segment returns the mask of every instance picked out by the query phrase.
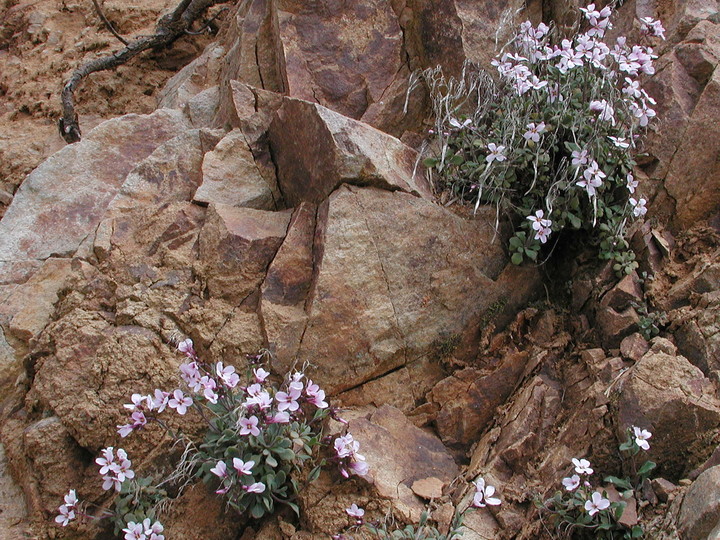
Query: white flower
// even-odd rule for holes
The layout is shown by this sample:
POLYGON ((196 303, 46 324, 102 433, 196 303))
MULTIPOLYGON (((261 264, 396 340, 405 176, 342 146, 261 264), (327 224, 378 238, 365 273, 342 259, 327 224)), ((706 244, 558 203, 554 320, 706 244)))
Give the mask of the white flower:
POLYGON ((641 28, 641 32, 652 36, 659 37, 665 41, 665 36, 664 34, 665 30, 662 24, 659 20, 655 20, 650 17, 644 17, 639 19, 642 23, 641 28))
POLYGON ((506 147, 502 145, 497 145, 494 143, 489 143, 487 147, 490 152, 486 157, 486 163, 491 164, 495 160, 501 162, 507 159, 504 153, 506 147))
POLYGON ((589 109, 592 111, 597 112, 600 120, 605 121, 610 121, 613 126, 615 125, 614 110, 612 106, 605 100, 594 100, 590 102, 589 109))
POLYGON ((587 165, 589 159, 588 150, 584 149, 580 151, 573 151, 571 155, 572 160, 571 162, 573 166, 578 167, 581 165, 587 165))
POLYGON ((573 491, 579 486, 580 482, 580 478, 576 473, 570 477, 562 479, 562 483, 567 491, 573 491))
POLYGON ((596 491, 592 495, 590 500, 586 501, 584 506, 586 511, 592 516, 600 511, 607 509, 610 505, 610 501, 604 498, 600 493, 596 491))
POLYGON ((538 142, 541 134, 545 131, 546 126, 544 122, 540 122, 537 126, 536 124, 532 122, 526 125, 528 130, 524 134, 523 136, 526 140, 531 141, 538 142))
POLYGON ((586 459, 582 459, 572 458, 572 462, 575 467, 575 472, 582 475, 589 475, 593 474, 593 470, 590 466, 590 462, 586 459))
POLYGON ((592 197, 596 195, 596 189, 602 185, 602 179, 606 177, 605 173, 600 170, 597 162, 593 160, 590 166, 584 171, 582 179, 575 184, 586 189, 589 197, 592 197))
POLYGON ((543 244, 547 242, 548 238, 552 232, 552 229, 548 227, 542 227, 542 228, 536 231, 534 238, 539 241, 543 244))
POLYGON ((635 426, 633 428, 635 439, 635 443, 641 448, 646 451, 648 451, 650 447, 647 439, 652 438, 652 433, 648 431, 635 426))
POLYGON ((548 219, 544 219, 544 211, 541 209, 535 212, 535 215, 528 216, 526 219, 530 220, 532 223, 532 228, 537 231, 544 227, 551 227, 552 221, 548 219))
POLYGON ((472 124, 472 120, 471 119, 467 119, 463 122, 461 124, 458 120, 454 118, 450 118, 449 123, 451 126, 457 129, 463 129, 471 125, 472 124))
POLYGON ((636 199, 631 197, 629 200, 630 203, 633 207, 633 215, 636 217, 640 217, 644 216, 647 212, 646 204, 647 202, 644 198, 636 199))
POLYGON ((618 147, 618 148, 625 149, 629 148, 630 144, 627 140, 626 138, 622 138, 610 136, 608 137, 614 144, 614 145, 618 147))
POLYGON ((634 176, 630 173, 628 173, 626 178, 627 182, 627 188, 630 193, 633 194, 638 186, 638 181, 634 179, 634 176))
POLYGON ((476 489, 473 499, 472 505, 476 507, 484 507, 487 505, 497 505, 501 504, 501 500, 492 496, 495 492, 495 487, 485 484, 484 478, 480 478, 474 482, 476 489))

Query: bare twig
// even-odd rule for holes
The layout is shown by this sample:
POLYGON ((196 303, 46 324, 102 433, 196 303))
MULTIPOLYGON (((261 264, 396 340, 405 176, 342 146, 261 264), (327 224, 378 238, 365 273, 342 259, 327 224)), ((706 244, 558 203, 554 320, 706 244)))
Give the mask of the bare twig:
POLYGON ((216 21, 219 16, 230 8, 223 7, 197 31, 186 30, 185 33, 189 35, 199 35, 203 33, 216 21))
POLYGON ((110 21, 106 17, 103 12, 97 0, 92 0, 93 4, 98 15, 104 23, 108 30, 122 43, 127 46, 129 44, 127 40, 120 35, 115 29, 110 21))
POLYGON ((178 6, 172 13, 161 18, 156 27, 155 34, 148 36, 142 36, 129 43, 122 49, 108 56, 97 58, 86 63, 75 70, 63 89, 61 97, 63 115, 59 122, 60 133, 66 142, 73 143, 82 139, 77 115, 74 105, 74 92, 84 78, 95 72, 111 69, 121 65, 148 49, 158 49, 169 45, 184 34, 191 26, 194 21, 208 8, 214 5, 224 3, 229 0, 182 0, 178 6))

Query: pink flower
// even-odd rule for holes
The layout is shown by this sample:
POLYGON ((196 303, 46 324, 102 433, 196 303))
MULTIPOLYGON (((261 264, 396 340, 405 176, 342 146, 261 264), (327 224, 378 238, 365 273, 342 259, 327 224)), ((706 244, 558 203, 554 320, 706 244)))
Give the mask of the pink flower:
POLYGON ((359 520, 361 520, 365 513, 364 509, 361 508, 356 505, 358 504, 353 503, 350 507, 345 509, 346 512, 349 516, 357 518, 359 520))
POLYGON ((178 344, 178 351, 185 354, 189 357, 194 357, 196 353, 195 352, 192 339, 188 338, 178 344))
POLYGON ((157 409, 157 412, 160 413, 164 411, 168 404, 168 399, 170 394, 159 389, 155 389, 154 393, 154 397, 151 398, 151 404, 150 409, 152 410, 157 409))
POLYGON ((494 161, 502 162, 506 160, 507 158, 504 153, 506 147, 502 145, 497 145, 494 143, 489 143, 487 147, 489 152, 485 159, 488 164, 490 164, 494 161))
POLYGON ((102 456, 95 459, 96 464, 101 466, 99 473, 103 475, 107 474, 110 470, 114 462, 114 449, 112 446, 106 448, 101 451, 102 456))
POLYGON ((640 217, 644 216, 647 212, 646 206, 647 202, 644 198, 636 199, 631 197, 629 200, 630 203, 633 207, 633 215, 636 217, 640 217))
POLYGON ((646 451, 648 451, 650 447, 647 439, 652 438, 652 433, 648 431, 635 426, 633 426, 633 430, 635 439, 635 443, 641 448, 646 451))
POLYGON ((295 411, 299 409, 299 404, 297 401, 301 394, 301 390, 294 388, 290 387, 288 393, 284 392, 277 392, 275 396, 275 400, 278 404, 278 410, 281 411, 287 410, 291 411, 295 411))
POLYGON ((545 131, 546 127, 545 123, 541 122, 537 125, 532 122, 526 125, 527 130, 523 136, 526 140, 531 141, 538 142, 541 134, 545 131))
POLYGON ((634 177, 632 174, 628 173, 626 178, 628 191, 632 194, 634 194, 635 190, 638 186, 638 181, 634 179, 634 177))
POLYGON ((575 472, 581 475, 592 475, 594 470, 590 467, 590 463, 587 459, 582 459, 572 458, 572 462, 575 467, 575 472))
POLYGON ((211 472, 220 478, 223 479, 228 477, 227 467, 224 461, 218 461, 215 467, 210 469, 210 473, 211 472))
POLYGON ((124 537, 125 540, 146 540, 142 523, 137 523, 130 521, 125 529, 121 530, 126 533, 124 537))
POLYGON ((246 462, 238 458, 233 458, 233 468, 241 475, 251 475, 252 468, 255 464, 254 460, 250 460, 246 462))
POLYGON ((194 361, 189 363, 185 363, 180 366, 181 377, 183 380, 193 392, 199 392, 202 387, 201 383, 200 383, 202 376, 200 372, 198 364, 194 361))
POLYGON ((255 380, 258 383, 264 383, 268 376, 269 378, 270 373, 265 370, 261 367, 259 367, 253 370, 255 380))
POLYGON ((309 380, 306 386, 305 391, 308 401, 314 405, 318 408, 322 409, 328 407, 328 403, 324 401, 325 397, 325 392, 316 384, 309 380))
POLYGON ((273 416, 267 419, 266 418, 266 422, 271 424, 274 423, 280 424, 283 423, 290 423, 290 414, 286 411, 281 411, 283 412, 278 412, 273 416))
POLYGON ((262 493, 264 492, 266 488, 265 484, 261 482, 257 482, 243 488, 249 493, 262 493))
POLYGON ((231 366, 224 367, 222 362, 218 362, 216 365, 216 372, 221 381, 229 388, 235 388, 240 380, 239 376, 235 372, 235 367, 231 366))
POLYGON ((563 478, 562 483, 566 489, 566 490, 571 491, 575 490, 579 486, 580 482, 580 478, 576 473, 572 476, 564 479, 563 478))
POLYGON ((66 505, 61 505, 58 509, 59 515, 55 517, 55 522, 63 526, 67 526, 69 522, 75 518, 75 513, 73 508, 66 505))
POLYGON ((479 478, 474 484, 476 488, 476 491, 474 495, 472 505, 476 507, 484 507, 487 505, 501 505, 501 500, 492 496, 495 492, 495 487, 485 484, 484 478, 479 478))
POLYGON ((259 421, 257 417, 253 415, 252 417, 246 418, 243 417, 238 420, 238 425, 240 428, 239 435, 250 435, 257 436, 261 433, 257 426, 259 421))
POLYGON ((152 397, 135 393, 131 397, 132 403, 123 405, 124 407, 133 411, 141 411, 145 408, 152 408, 152 397))
POLYGON ((177 413, 181 415, 186 414, 188 407, 192 406, 193 402, 189 396, 185 396, 180 389, 176 389, 173 393, 173 397, 169 400, 168 405, 171 408, 176 409, 177 413))
POLYGON ((592 495, 590 500, 586 501, 584 507, 591 517, 600 511, 607 509, 610 505, 610 501, 602 496, 599 492, 595 491, 592 495))

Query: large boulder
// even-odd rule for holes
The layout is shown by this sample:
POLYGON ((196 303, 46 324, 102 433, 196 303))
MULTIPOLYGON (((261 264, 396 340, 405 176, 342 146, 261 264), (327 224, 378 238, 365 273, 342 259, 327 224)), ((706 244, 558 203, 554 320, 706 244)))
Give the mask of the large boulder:
POLYGON ((706 539, 717 538, 720 533, 720 466, 715 466, 701 473, 685 494, 677 521, 680 536, 683 540, 706 539))
POLYGON ((716 398, 714 386, 703 374, 701 370, 691 364, 686 358, 676 355, 674 347, 665 340, 657 337, 649 352, 631 368, 621 387, 617 404, 617 415, 618 437, 624 440, 626 427, 637 426, 652 432, 651 446, 648 457, 658 463, 658 470, 665 478, 677 480, 683 477, 710 456, 710 450, 699 442, 716 435, 720 421, 720 401, 716 398))

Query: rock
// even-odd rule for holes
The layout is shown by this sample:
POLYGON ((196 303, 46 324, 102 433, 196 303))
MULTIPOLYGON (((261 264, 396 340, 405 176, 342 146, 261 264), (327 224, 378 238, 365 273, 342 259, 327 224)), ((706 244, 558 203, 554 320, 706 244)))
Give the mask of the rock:
POLYGON ((720 26, 705 19, 699 22, 688 34, 684 43, 682 43, 675 49, 675 53, 689 74, 702 86, 706 84, 718 63, 720 56, 720 26))
POLYGON ((681 540, 692 540, 702 538, 712 538, 711 533, 720 523, 720 466, 715 466, 702 473, 689 488, 685 494, 677 521, 681 540))
POLYGON ((192 97, 185 106, 184 110, 189 119, 192 126, 198 128, 207 128, 222 124, 214 122, 220 105, 220 92, 218 86, 213 86, 192 97))
POLYGON ((212 203, 263 210, 272 210, 276 209, 280 194, 274 180, 271 184, 264 178, 257 166, 242 130, 236 129, 227 134, 212 151, 206 154, 202 162, 202 183, 194 194, 193 201, 206 204, 212 203))
POLYGON ((274 367, 279 374, 289 371, 296 359, 297 350, 307 323, 306 303, 314 278, 315 257, 319 255, 315 251, 316 220, 317 206, 309 203, 301 203, 292 214, 285 239, 268 269, 261 290, 260 308, 269 348, 274 354, 274 367))
POLYGON ((269 212, 247 208, 238 208, 222 204, 215 204, 209 207, 208 217, 199 237, 199 270, 207 285, 208 291, 212 297, 225 299, 233 303, 238 304, 259 287, 264 279, 266 270, 274 257, 285 236, 290 218, 290 212, 269 212))
POLYGON ((619 312, 610 307, 599 307, 596 316, 596 323, 603 346, 608 349, 617 348, 625 337, 637 331, 641 319, 633 307, 629 307, 623 311, 619 312))
POLYGON ((411 486, 411 489, 415 495, 423 499, 428 500, 436 499, 441 497, 443 493, 443 489, 446 483, 435 477, 431 477, 415 481, 411 486))
POLYGON ((161 145, 142 161, 128 174, 119 191, 108 207, 113 211, 123 210, 139 206, 159 205, 179 201, 189 201, 202 180, 202 172, 203 154, 217 143, 217 139, 212 133, 205 130, 192 129, 185 132, 161 145))
POLYGON ((663 478, 655 478, 651 480, 651 486, 654 492, 658 499, 662 502, 668 502, 671 496, 679 487, 663 478))
POLYGON ((643 297, 643 291, 638 278, 637 274, 634 272, 620 279, 620 282, 607 292, 600 301, 600 305, 612 308, 617 311, 622 311, 636 303, 641 301, 643 297))
POLYGON ((514 352, 507 354, 494 371, 488 372, 472 368, 467 368, 456 372, 436 385, 428 396, 428 401, 436 403, 439 408, 436 420, 438 434, 446 445, 468 445, 476 441, 478 436, 493 418, 498 407, 504 404, 517 385, 526 365, 528 358, 527 352, 514 352))
POLYGON ((0 223, 0 262, 28 259, 43 259, 56 255, 62 256, 74 253, 84 238, 96 228, 104 212, 134 165, 145 158, 156 148, 185 129, 186 125, 179 111, 159 110, 151 115, 128 115, 105 122, 93 130, 78 144, 68 145, 48 159, 30 174, 18 191, 0 223))
POLYGON ((316 237, 315 280, 308 302, 308 320, 298 352, 301 358, 313 359, 312 377, 332 393, 343 391, 427 355, 438 340, 450 335, 476 331, 483 313, 501 299, 506 299, 517 286, 517 280, 496 281, 507 261, 497 239, 493 242, 492 224, 482 221, 467 221, 422 199, 404 193, 344 186, 333 194, 317 215, 319 232, 316 237), (337 357, 346 359, 347 364, 336 362, 337 357))
POLYGON ((319 105, 296 99, 286 99, 270 127, 270 144, 277 165, 279 185, 287 204, 294 206, 301 201, 320 203, 342 183, 379 187, 384 189, 401 190, 431 199, 431 192, 416 152, 394 138, 367 125, 336 113, 319 105))
MULTIPOLYGON (((388 91, 396 80, 406 79, 410 71, 401 72, 405 59, 403 52, 403 32, 391 4, 380 0, 337 4, 330 10, 321 5, 310 5, 292 0, 283 2, 279 15, 279 26, 287 74, 287 92, 291 96, 318 103, 348 117, 360 119, 372 104, 383 104, 388 98, 388 91)), ((399 93, 405 97, 403 88, 399 93)))
POLYGON ((29 536, 29 531, 26 530, 27 522, 27 511, 21 488, 12 480, 7 467, 7 461, 3 445, 0 443, 0 505, 4 509, 0 516, 0 530, 3 530, 7 540, 21 540, 29 536))
POLYGON ((651 349, 645 356, 630 369, 620 391, 617 403, 617 414, 618 438, 624 438, 625 429, 632 426, 641 426, 653 432, 648 458, 658 463, 658 473, 668 479, 680 479, 710 455, 708 448, 695 442, 716 432, 720 416, 720 403, 715 396, 714 387, 698 368, 694 367, 683 356, 676 356, 651 349))
POLYGON ((618 491, 614 485, 607 485, 602 488, 607 491, 607 497, 612 502, 625 502, 625 507, 618 521, 620 524, 629 529, 638 524, 637 501, 633 495, 628 498, 623 497, 618 491))
POLYGON ((224 125, 228 124, 234 128, 241 128, 249 144, 254 148, 257 141, 266 139, 266 133, 277 111, 283 103, 283 95, 253 87, 231 79, 227 85, 227 89, 221 97, 220 110, 218 114, 219 121, 224 125))
POLYGON ((700 97, 670 166, 664 184, 666 190, 676 202, 674 224, 678 227, 687 227, 699 220, 707 217, 720 206, 720 170, 718 165, 720 152, 720 127, 712 120, 716 112, 720 107, 720 71, 716 70, 705 87, 700 97))
POLYGON ((217 85, 222 64, 226 51, 224 47, 217 43, 211 43, 205 49, 202 54, 188 64, 169 79, 158 95, 158 108, 165 108, 182 109, 191 99, 205 90, 217 85))
POLYGON ((164 535, 168 538, 202 538, 210 540, 219 540, 237 537, 243 526, 243 519, 239 519, 236 512, 228 512, 221 498, 211 493, 203 483, 198 483, 186 489, 174 504, 170 505, 163 515, 164 535))
POLYGON ((503 413, 496 428, 484 434, 472 452, 468 473, 473 476, 490 474, 499 481, 493 485, 507 484, 516 475, 522 477, 529 461, 536 459, 537 454, 545 448, 550 439, 550 426, 554 424, 561 407, 561 394, 556 383, 542 376, 535 376, 519 390, 511 405, 503 413))
POLYGON ((622 340, 620 344, 620 351, 622 356, 627 359, 637 362, 649 349, 649 345, 643 336, 638 333, 634 333, 622 340))
POLYGON ((366 457, 370 470, 368 478, 380 497, 389 499, 402 517, 417 522, 426 505, 414 495, 411 487, 417 482, 431 479, 435 486, 446 485, 456 477, 458 470, 452 458, 440 441, 434 436, 413 425, 400 411, 390 406, 383 406, 375 411, 367 418, 360 418, 350 421, 348 430, 360 444, 360 451, 366 457))

